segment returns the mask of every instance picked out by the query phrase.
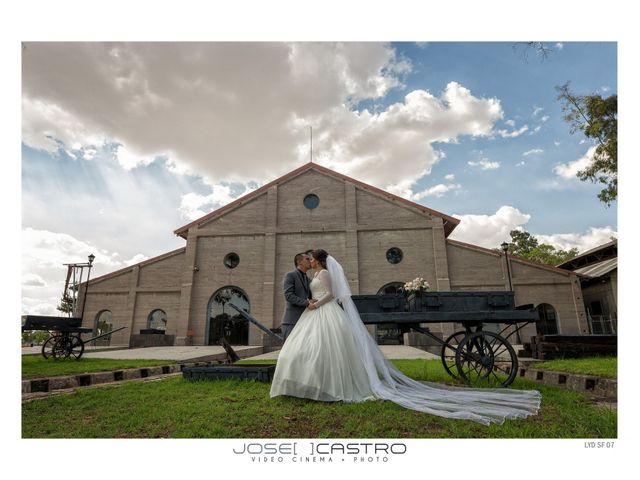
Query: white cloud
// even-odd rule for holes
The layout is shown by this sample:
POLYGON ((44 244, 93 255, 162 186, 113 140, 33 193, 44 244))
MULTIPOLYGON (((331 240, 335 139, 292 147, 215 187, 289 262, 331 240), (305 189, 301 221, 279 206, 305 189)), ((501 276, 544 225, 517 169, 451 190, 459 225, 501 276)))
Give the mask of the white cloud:
POLYGON ((484 158, 478 161, 467 161, 468 165, 475 167, 479 167, 483 170, 489 170, 496 169, 500 167, 500 162, 494 161, 489 161, 488 159, 484 158))
POLYGON ((25 228, 22 232, 22 267, 23 271, 22 294, 23 314, 32 314, 55 315, 57 311, 55 307, 59 304, 63 292, 67 269, 63 264, 72 263, 86 263, 89 254, 94 254, 96 258, 90 275, 93 278, 146 259, 145 255, 137 255, 126 261, 118 260, 119 254, 73 237, 67 234, 29 228, 25 228))
POLYGON ((556 140, 553 142, 555 146, 557 146, 561 145, 561 141, 556 140))
POLYGON ((533 130, 528 134, 531 135, 538 133, 541 129, 541 126, 539 125, 535 127, 534 130, 533 130))
POLYGON ((423 90, 410 91, 401 101, 380 112, 358 111, 353 106, 360 100, 374 100, 384 97, 391 89, 401 87, 404 75, 411 71, 411 63, 399 57, 390 45, 379 43, 218 43, 45 43, 27 44, 23 57, 24 143, 53 153, 60 143, 99 148, 106 141, 121 144, 116 157, 126 169, 145 165, 158 155, 167 158, 167 166, 177 173, 198 173, 212 186, 222 182, 270 181, 308 159, 308 126, 313 125, 315 161, 386 189, 412 178, 414 182, 429 172, 441 156, 431 147, 433 142, 456 142, 459 135, 490 136, 494 122, 502 118, 501 102, 494 98, 475 98, 467 88, 452 81, 439 96, 423 90))
POLYGON ((590 227, 586 232, 545 235, 534 235, 538 240, 543 243, 549 244, 557 248, 564 250, 568 250, 572 248, 577 248, 580 253, 584 252, 606 243, 610 241, 612 237, 618 238, 618 232, 609 226, 604 227, 590 227))
POLYGON ((515 165, 516 167, 523 166, 525 165, 525 161, 521 161, 515 165))
POLYGON ((534 112, 533 110, 532 116, 535 117, 545 109, 541 107, 534 107, 534 112))
POLYGON ((515 121, 511 119, 505 121, 505 124, 511 127, 515 127, 515 121))
MULTIPOLYGON (((488 248, 495 248, 505 241, 511 241, 510 232, 514 230, 527 230, 524 226, 530 221, 531 215, 523 213, 511 206, 501 206, 494 215, 453 214, 454 217, 460 219, 460 223, 452 233, 450 238, 488 248)), ((549 244, 558 249, 567 250, 578 247, 579 252, 584 252, 610 241, 610 237, 618 238, 618 232, 610 227, 591 227, 584 232, 541 235, 530 232, 539 242, 549 244)))
POLYGON ((444 176, 445 180, 452 181, 455 179, 455 175, 453 174, 448 174, 444 176))
POLYGON ((46 287, 46 282, 42 278, 42 277, 36 274, 28 273, 22 276, 22 285, 29 287, 46 287))
POLYGON ((494 215, 482 215, 464 214, 466 215, 453 214, 453 217, 460 219, 460 223, 452 233, 451 238, 457 240, 489 248, 495 248, 504 241, 509 241, 510 237, 509 232, 527 223, 530 219, 531 215, 520 212, 517 208, 510 206, 502 206, 494 215))
POLYGON ((416 202, 430 196, 437 197, 442 197, 446 193, 453 190, 459 190, 462 186, 459 184, 439 184, 434 186, 417 193, 410 195, 409 199, 416 202))
POLYGON ((559 50, 562 50, 563 48, 563 43, 559 42, 555 44, 555 48, 559 50))
POLYGON ((611 89, 611 87, 607 86, 603 86, 600 88, 601 92, 606 93, 610 91, 611 89))
POLYGON ((547 122, 550 118, 550 116, 548 115, 544 115, 546 116, 541 117, 540 121, 544 123, 545 122, 547 122))
POLYGON ((524 125, 524 126, 517 130, 511 131, 504 130, 504 129, 498 130, 494 133, 496 134, 503 138, 514 138, 519 136, 526 132, 529 128, 528 125, 524 125))
POLYGON ((544 151, 543 149, 535 148, 537 149, 532 149, 527 151, 523 153, 523 156, 527 156, 535 154, 539 154, 544 153, 544 151))
POLYGON ((596 148, 595 146, 590 148, 582 157, 574 161, 558 165, 553 168, 553 172, 564 179, 575 179, 577 172, 585 169, 593 162, 593 158, 596 148))
POLYGON ((191 192, 182 196, 181 203, 179 209, 184 218, 191 221, 201 217, 233 201, 240 196, 246 195, 256 188, 245 187, 244 192, 240 195, 236 195, 232 194, 230 185, 214 185, 212 188, 212 193, 208 195, 202 195, 191 192))

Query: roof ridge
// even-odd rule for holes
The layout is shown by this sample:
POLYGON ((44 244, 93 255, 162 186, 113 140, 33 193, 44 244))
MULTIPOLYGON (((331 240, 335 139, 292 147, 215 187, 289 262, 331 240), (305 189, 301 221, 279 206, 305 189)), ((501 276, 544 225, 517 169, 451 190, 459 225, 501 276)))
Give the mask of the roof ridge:
POLYGON ((313 162, 308 162, 300 167, 283 175, 255 190, 237 199, 232 202, 209 213, 175 230, 174 234, 181 236, 186 239, 186 233, 188 229, 194 226, 203 224, 213 218, 234 209, 266 192, 271 187, 285 182, 311 169, 351 183, 363 189, 401 203, 425 213, 439 217, 443 219, 445 224, 445 235, 448 236, 459 223, 460 220, 438 211, 434 210, 401 197, 374 186, 365 183, 313 162))

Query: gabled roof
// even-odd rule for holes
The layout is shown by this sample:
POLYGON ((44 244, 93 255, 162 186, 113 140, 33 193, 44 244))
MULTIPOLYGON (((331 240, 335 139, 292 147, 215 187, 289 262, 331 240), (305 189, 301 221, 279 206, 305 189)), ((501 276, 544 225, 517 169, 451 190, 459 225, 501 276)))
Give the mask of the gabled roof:
POLYGON ((395 195, 373 186, 364 183, 315 163, 310 162, 280 177, 252 192, 188 224, 175 230, 173 233, 186 239, 189 228, 202 224, 223 215, 240 206, 250 201, 269 190, 272 186, 281 184, 288 181, 297 176, 310 170, 313 170, 353 184, 362 189, 383 197, 416 210, 442 219, 444 225, 445 237, 449 235, 461 220, 428 208, 395 195))
POLYGON ((570 270, 576 270, 585 266, 600 262, 603 260, 613 258, 617 258, 617 239, 611 241, 596 247, 580 254, 575 257, 564 262, 558 265, 558 267, 570 270))
POLYGON ((603 261, 595 263, 590 264, 587 266, 574 270, 574 272, 590 277, 594 278, 602 276, 618 268, 618 261, 617 257, 613 257, 603 261))

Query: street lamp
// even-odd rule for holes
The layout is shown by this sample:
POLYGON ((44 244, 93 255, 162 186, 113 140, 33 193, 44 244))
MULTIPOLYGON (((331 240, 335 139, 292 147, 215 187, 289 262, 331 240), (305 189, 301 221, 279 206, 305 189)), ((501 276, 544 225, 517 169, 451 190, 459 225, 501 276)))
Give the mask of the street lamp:
POLYGON ((506 241, 501 244, 501 247, 505 255, 505 259, 506 263, 508 276, 509 286, 510 291, 513 291, 512 281, 510 269, 510 263, 508 257, 508 253, 509 245, 506 241))
POLYGON ((88 257, 88 265, 87 263, 88 269, 87 278, 84 295, 82 309, 81 313, 80 318, 83 318, 87 295, 88 288, 89 284, 90 274, 92 266, 92 264, 95 259, 95 255, 91 254, 88 257))

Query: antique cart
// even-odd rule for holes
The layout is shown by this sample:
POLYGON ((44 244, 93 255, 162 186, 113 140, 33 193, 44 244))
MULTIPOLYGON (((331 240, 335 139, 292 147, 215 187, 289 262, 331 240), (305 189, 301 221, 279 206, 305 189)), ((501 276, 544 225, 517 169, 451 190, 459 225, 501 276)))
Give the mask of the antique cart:
POLYGON ((401 294, 367 295, 354 295, 352 298, 358 309, 363 323, 373 325, 394 323, 403 334, 412 330, 427 335, 439 345, 442 364, 448 374, 475 386, 508 386, 513 382, 518 370, 518 357, 508 339, 529 323, 534 322, 538 319, 537 311, 530 305, 515 306, 513 291, 485 291, 481 292, 425 292, 407 297, 401 294), (430 331, 427 324, 452 323, 458 328, 445 339, 439 338, 430 331), (484 329, 490 323, 495 331, 484 329))
POLYGON ((86 343, 111 334, 127 327, 122 327, 93 337, 85 341, 80 337, 84 333, 89 333, 93 331, 91 328, 81 327, 82 318, 78 317, 66 317, 46 316, 24 315, 23 320, 22 331, 26 331, 37 330, 50 332, 50 336, 44 343, 42 347, 42 354, 45 359, 52 358, 57 359, 66 358, 70 358, 80 359, 84 351, 86 343))

